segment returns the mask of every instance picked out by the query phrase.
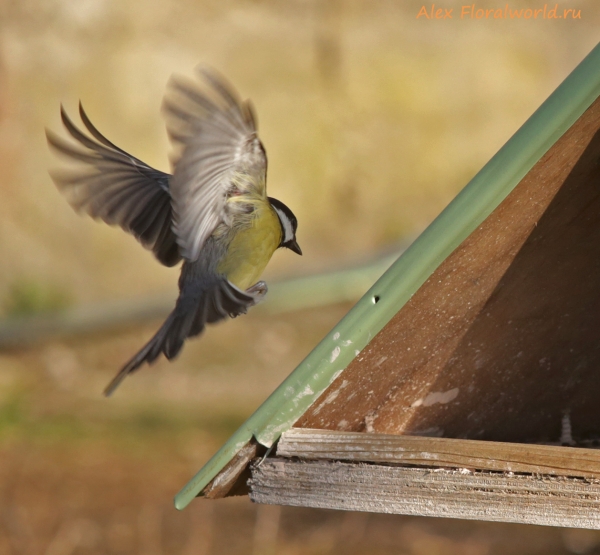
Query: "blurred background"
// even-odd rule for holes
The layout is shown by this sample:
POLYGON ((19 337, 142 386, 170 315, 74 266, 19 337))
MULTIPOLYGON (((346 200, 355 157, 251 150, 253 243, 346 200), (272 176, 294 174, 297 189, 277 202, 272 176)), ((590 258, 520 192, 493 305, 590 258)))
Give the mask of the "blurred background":
MULTIPOLYGON (((159 109, 165 85, 171 73, 190 73, 198 62, 218 68, 255 105, 262 139, 269 155, 269 193, 292 207, 300 221, 298 237, 305 256, 277 251, 264 279, 274 281, 357 265, 397 248, 418 235, 597 43, 600 15, 597 0, 563 0, 558 7, 581 9, 581 20, 459 20, 460 3, 446 0, 442 7, 454 7, 454 20, 432 21, 415 17, 424 2, 380 0, 192 0, 145 2, 141 0, 0 0, 0 316, 3 322, 80 308, 92 312, 109 303, 175 295, 179 269, 165 269, 124 232, 76 215, 58 193, 46 172, 57 165, 45 146, 44 126, 60 132, 59 103, 75 116, 79 98, 97 127, 118 145, 157 168, 167 171, 169 147, 159 109)), ((291 311, 255 312, 207 331, 201 340, 190 341, 176 363, 162 361, 126 380, 113 399, 105 400, 100 393, 113 374, 159 328, 160 318, 85 334, 43 338, 22 346, 0 348, 0 553, 53 555, 92 554, 306 554, 347 553, 437 555, 600 553, 600 535, 594 532, 511 525, 254 506, 245 498, 194 502, 183 512, 174 511, 171 498, 347 311, 352 303, 325 303, 320 307, 291 311)), ((514 0, 510 7, 541 8, 544 1, 514 0)), ((503 7, 504 3, 480 0, 477 7, 503 7)))

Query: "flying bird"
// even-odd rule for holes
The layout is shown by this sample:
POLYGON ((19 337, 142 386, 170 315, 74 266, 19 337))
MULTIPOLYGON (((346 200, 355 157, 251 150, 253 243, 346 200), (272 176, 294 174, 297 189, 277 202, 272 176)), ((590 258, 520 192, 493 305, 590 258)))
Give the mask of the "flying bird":
POLYGON ((89 135, 78 129, 61 105, 62 122, 72 141, 46 130, 49 146, 68 160, 70 164, 50 174, 58 188, 73 208, 129 232, 165 266, 174 266, 183 259, 179 281, 179 295, 174 308, 160 328, 144 347, 124 365, 103 393, 110 396, 125 377, 146 363, 153 363, 162 352, 169 361, 177 356, 187 338, 199 335, 206 325, 242 314, 263 299, 268 285, 259 279, 275 250, 284 247, 302 255, 296 239, 297 219, 285 203, 266 195, 267 156, 257 133, 256 118, 250 101, 242 101, 233 88, 213 70, 199 68, 194 79, 171 77, 163 104, 168 132, 175 151, 172 175, 155 169, 113 144, 92 124, 80 103, 80 118, 89 135))

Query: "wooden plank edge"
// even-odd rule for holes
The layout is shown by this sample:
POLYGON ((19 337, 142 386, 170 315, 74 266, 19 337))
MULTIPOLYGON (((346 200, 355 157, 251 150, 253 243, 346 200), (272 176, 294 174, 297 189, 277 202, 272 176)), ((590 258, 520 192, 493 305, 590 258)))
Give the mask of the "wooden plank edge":
POLYGON ((244 445, 214 479, 209 482, 199 495, 211 499, 218 499, 226 497, 242 495, 248 494, 247 483, 250 476, 248 466, 251 460, 266 451, 253 437, 249 442, 244 445))
POLYGON ((252 502, 317 508, 478 520, 593 529, 600 529, 600 481, 580 478, 522 475, 507 473, 441 469, 429 469, 329 461, 301 461, 276 458, 251 463, 250 496, 252 502))
POLYGON ((466 468, 483 470, 591 478, 600 477, 600 450, 573 447, 428 437, 293 428, 283 434, 277 446, 277 456, 302 458, 300 459, 354 461, 434 467, 466 468))

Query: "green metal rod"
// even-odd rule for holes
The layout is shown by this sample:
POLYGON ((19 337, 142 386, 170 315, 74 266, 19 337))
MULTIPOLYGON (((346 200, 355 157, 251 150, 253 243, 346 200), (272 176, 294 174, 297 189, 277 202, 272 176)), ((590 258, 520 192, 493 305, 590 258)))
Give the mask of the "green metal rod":
MULTIPOLYGON (((55 313, 7 319, 0 321, 0 349, 22 347, 54 337, 68 337, 101 332, 148 322, 148 320, 165 318, 173 308, 175 301, 174 294, 162 294, 143 298, 82 306, 55 313)), ((355 302, 389 267, 405 249, 401 248, 394 254, 380 257, 373 261, 351 268, 278 281, 269 285, 269 292, 264 302, 252 309, 253 313, 279 314, 307 308, 316 308, 340 303, 355 302)))

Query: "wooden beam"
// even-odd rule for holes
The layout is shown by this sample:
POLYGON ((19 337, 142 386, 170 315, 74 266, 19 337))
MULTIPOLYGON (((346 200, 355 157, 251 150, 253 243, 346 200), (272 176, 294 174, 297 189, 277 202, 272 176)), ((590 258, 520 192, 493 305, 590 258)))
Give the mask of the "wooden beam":
POLYGON ((253 439, 244 445, 217 476, 202 490, 201 495, 210 499, 217 499, 230 496, 242 495, 246 495, 248 491, 246 483, 249 477, 248 465, 252 459, 263 454, 266 450, 253 439))
POLYGON ((473 472, 466 470, 428 469, 370 464, 317 461, 308 462, 277 458, 272 458, 251 465, 250 496, 253 501, 262 503, 334 509, 493 521, 513 522, 555 526, 600 529, 600 482, 590 479, 509 474, 492 472, 473 472))
POLYGON ((444 467, 577 477, 600 478, 600 450, 547 445, 496 442, 353 432, 293 428, 282 435, 277 447, 277 456, 310 459, 373 462, 435 467, 444 467))

